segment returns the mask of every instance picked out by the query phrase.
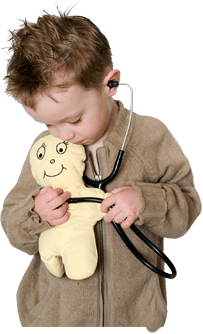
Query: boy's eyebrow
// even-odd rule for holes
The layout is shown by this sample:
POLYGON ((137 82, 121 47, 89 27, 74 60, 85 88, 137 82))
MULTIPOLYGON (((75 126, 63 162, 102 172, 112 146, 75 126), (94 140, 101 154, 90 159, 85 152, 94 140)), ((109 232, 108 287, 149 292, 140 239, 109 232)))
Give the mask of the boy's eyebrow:
MULTIPOLYGON (((65 84, 58 84, 56 88, 57 90, 57 92, 67 92, 68 88, 72 85, 71 84, 67 85, 67 83, 65 84)), ((55 103, 60 103, 60 101, 59 101, 50 94, 47 94, 48 97, 52 99, 55 103)))
POLYGON ((60 102, 51 95, 49 93, 47 96, 52 99, 55 103, 59 103, 60 102))

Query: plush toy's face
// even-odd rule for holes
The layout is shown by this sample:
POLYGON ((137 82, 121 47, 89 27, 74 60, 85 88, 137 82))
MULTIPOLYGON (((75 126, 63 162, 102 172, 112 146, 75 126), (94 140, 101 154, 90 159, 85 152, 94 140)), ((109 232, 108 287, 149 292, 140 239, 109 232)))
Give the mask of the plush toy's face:
POLYGON ((30 161, 32 173, 38 184, 42 186, 46 186, 50 185, 54 188, 58 187, 63 188, 65 183, 73 184, 73 183, 77 182, 78 176, 82 179, 83 174, 85 166, 84 162, 86 157, 84 147, 81 145, 76 145, 62 140, 51 135, 42 138, 34 144, 31 150, 30 155, 30 161))

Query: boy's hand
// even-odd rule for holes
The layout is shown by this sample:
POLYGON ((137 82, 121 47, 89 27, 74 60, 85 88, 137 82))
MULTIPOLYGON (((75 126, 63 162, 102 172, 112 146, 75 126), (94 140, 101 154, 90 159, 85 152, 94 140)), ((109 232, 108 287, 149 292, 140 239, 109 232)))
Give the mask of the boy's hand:
POLYGON ((63 193, 63 190, 59 188, 55 189, 49 186, 46 187, 41 189, 38 194, 35 198, 35 205, 34 210, 40 217, 42 221, 45 221, 54 226, 63 224, 63 223, 67 222, 71 214, 67 211, 69 207, 68 203, 66 201, 71 197, 71 193, 67 191, 63 193))
POLYGON ((104 218, 105 223, 109 223, 114 220, 116 223, 121 223, 122 228, 128 228, 138 219, 139 215, 142 205, 138 192, 130 186, 125 186, 127 187, 122 187, 115 189, 111 192, 112 196, 107 197, 101 204, 101 211, 108 214, 104 218), (111 209, 109 209, 113 204, 115 206, 111 209))

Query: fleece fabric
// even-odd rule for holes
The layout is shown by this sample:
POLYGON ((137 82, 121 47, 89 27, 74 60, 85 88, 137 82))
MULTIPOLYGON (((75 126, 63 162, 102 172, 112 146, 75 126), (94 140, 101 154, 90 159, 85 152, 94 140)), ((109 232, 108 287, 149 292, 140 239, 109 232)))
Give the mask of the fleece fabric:
MULTIPOLYGON (((136 259, 127 248, 111 224, 107 224, 102 221, 95 225, 95 231, 99 260, 95 273, 89 278, 77 281, 65 277, 56 278, 49 272, 40 258, 38 250, 38 244, 40 233, 50 228, 48 223, 40 220, 34 209, 34 197, 40 189, 32 175, 28 155, 17 183, 5 200, 1 218, 3 228, 13 246, 33 256, 32 260, 20 284, 17 294, 17 304, 22 327, 146 327, 151 331, 155 331, 164 325, 167 315, 167 307, 165 279, 152 272, 136 259)), ((113 181, 106 188, 107 193, 118 187, 128 185, 134 187, 139 193, 142 203, 142 207, 139 218, 134 224, 154 243, 163 250, 163 238, 178 238, 183 236, 189 229, 201 211, 200 199, 194 185, 190 164, 177 143, 165 125, 154 117, 142 116, 134 113, 120 171, 113 181)), ((118 116, 102 147, 97 150, 102 178, 108 177, 112 169, 123 140, 128 122, 129 111, 125 109, 121 102, 117 102, 120 109, 118 116)), ((157 256, 129 229, 126 233, 146 259, 163 270, 163 264, 157 256)), ((93 174, 89 158, 86 162, 86 173, 88 177, 93 178, 93 174)), ((49 132, 44 132, 37 139, 46 136, 49 132)))

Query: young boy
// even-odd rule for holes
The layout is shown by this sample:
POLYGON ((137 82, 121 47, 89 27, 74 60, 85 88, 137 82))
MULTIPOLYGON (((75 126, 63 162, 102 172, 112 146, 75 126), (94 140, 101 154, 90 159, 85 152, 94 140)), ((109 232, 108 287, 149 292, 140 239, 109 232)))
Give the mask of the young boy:
MULTIPOLYGON (((133 114, 132 122, 127 140, 123 161, 118 175, 105 189, 113 194, 102 202, 101 210, 106 213, 105 219, 97 224, 95 230, 99 255, 99 262, 95 273, 90 278, 79 281, 70 280, 65 276, 59 279, 51 275, 41 261, 38 251, 38 241, 40 233, 52 227, 66 222, 69 216, 67 199, 71 197, 71 193, 49 187, 41 189, 32 176, 28 156, 17 184, 6 198, 1 218, 3 228, 13 246, 34 256, 20 284, 17 295, 19 316, 23 327, 99 327, 146 327, 153 332, 164 325, 167 313, 165 280, 150 271, 131 254, 109 222, 113 220, 125 229, 127 235, 131 235, 129 228, 134 222, 145 235, 159 247, 163 249, 163 237, 176 238, 183 236, 189 229, 199 214, 201 209, 199 197, 194 187, 192 174, 189 163, 176 142, 166 127, 156 119, 133 114)), ((13 54, 9 62, 7 77, 7 92, 22 104, 28 114, 36 121, 47 124, 48 130, 40 135, 37 139, 50 133, 57 137, 75 144, 83 144, 87 150, 86 175, 93 179, 95 175, 103 179, 111 173, 118 151, 121 147, 128 123, 129 113, 120 101, 114 101, 112 97, 116 92, 116 87, 109 88, 108 81, 120 81, 120 72, 113 69, 110 46, 105 37, 93 23, 86 18, 64 14, 57 16, 46 14, 38 19, 37 24, 24 22, 24 26, 12 34, 12 44, 13 54)), ((157 256, 135 236, 136 247, 149 261, 163 270, 163 264, 157 256)))

